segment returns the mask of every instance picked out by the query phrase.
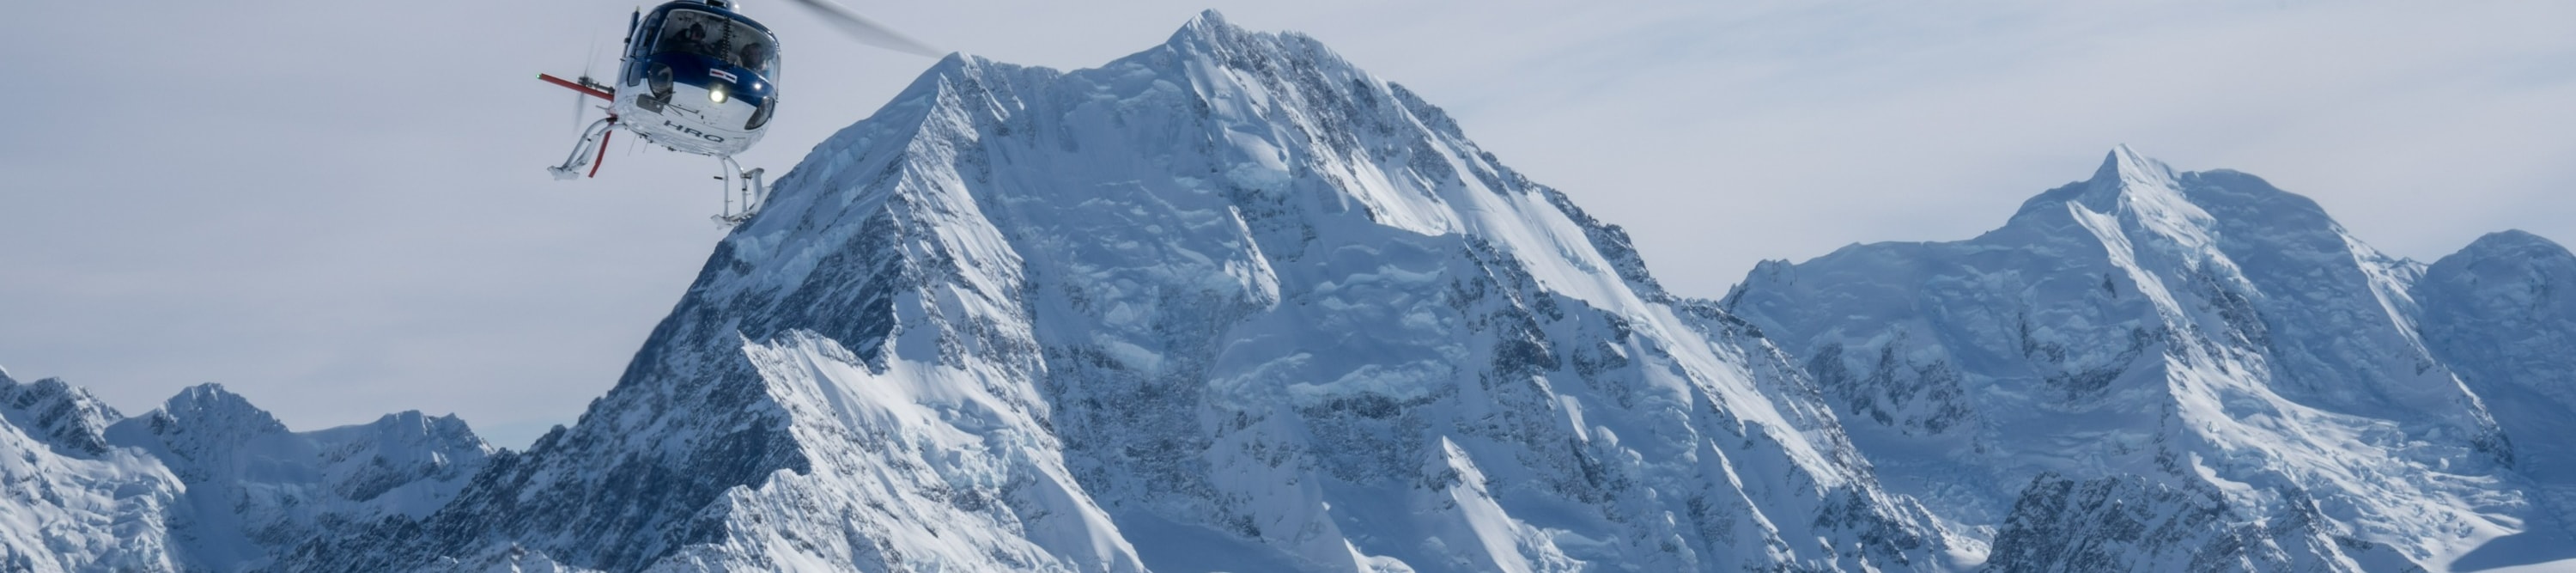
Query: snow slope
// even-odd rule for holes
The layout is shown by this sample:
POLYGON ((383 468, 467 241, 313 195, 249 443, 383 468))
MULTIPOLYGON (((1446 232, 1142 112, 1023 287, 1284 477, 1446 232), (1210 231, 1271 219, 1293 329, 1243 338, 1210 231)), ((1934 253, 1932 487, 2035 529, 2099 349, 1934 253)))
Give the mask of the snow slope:
POLYGON ((452 505, 426 518, 308 547, 293 565, 314 571, 486 566, 522 554, 600 570, 1448 571, 1914 569, 1937 565, 1947 547, 1916 506, 1881 491, 1796 368, 1721 310, 1665 296, 1619 233, 1479 151, 1439 109, 1350 65, 1308 37, 1246 32, 1208 12, 1159 46, 1095 69, 1061 72, 955 55, 936 66, 876 115, 832 137, 783 179, 765 211, 730 235, 618 385, 574 426, 549 435, 524 455, 505 454, 452 505))
POLYGON ((2232 170, 2181 174, 2123 147, 2112 152, 2093 178, 2033 197, 2001 228, 1965 242, 1855 245, 1806 263, 1765 262, 1724 302, 1802 359, 1846 418, 1849 432, 1893 491, 1918 496, 1937 516, 1963 530, 1993 532, 1998 570, 2083 569, 2074 546, 2134 544, 2110 562, 2153 563, 2151 569, 2380 570, 2435 567, 2492 538, 2524 531, 2529 517, 2545 514, 2513 467, 2513 441, 2417 332, 2422 311, 2408 287, 2425 271, 2420 264, 2386 257, 2349 235, 2311 201, 2232 170), (2130 539, 2136 528, 2083 529, 2068 525, 2123 515, 2122 521, 2195 520, 2213 525, 2169 538, 2130 539))
POLYGON ((176 571, 167 524, 169 508, 178 503, 184 489, 179 480, 153 460, 131 449, 111 447, 103 430, 121 416, 87 392, 51 378, 22 384, 0 371, 0 440, 0 530, 0 570, 41 572, 90 571, 176 571))
MULTIPOLYGON (((2518 230, 2484 236, 2468 247, 2431 265, 2412 289, 2422 308, 2421 326, 2426 343, 2489 406, 2500 427, 2513 439, 2515 468, 2536 482, 2545 512, 2539 532, 2507 537, 2460 558, 2454 566, 2464 568, 2576 559, 2576 540, 2563 533, 2576 513, 2576 445, 2569 438, 2576 435, 2576 257, 2554 242, 2518 230)), ((2576 569, 2576 561, 2562 564, 2576 569)))

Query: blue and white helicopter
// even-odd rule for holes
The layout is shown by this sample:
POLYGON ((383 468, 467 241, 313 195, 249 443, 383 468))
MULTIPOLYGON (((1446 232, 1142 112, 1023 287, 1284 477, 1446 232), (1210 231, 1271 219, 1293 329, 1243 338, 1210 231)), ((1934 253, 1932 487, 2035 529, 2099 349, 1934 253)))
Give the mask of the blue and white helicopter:
MULTIPOLYGON (((650 143, 681 152, 717 157, 722 164, 726 198, 725 211, 714 218, 722 225, 737 225, 757 212, 768 193, 761 168, 743 171, 733 158, 759 142, 779 103, 780 53, 778 39, 768 27, 737 11, 734 0, 676 0, 632 14, 619 74, 607 85, 585 75, 571 81, 541 73, 538 78, 608 102, 608 116, 590 124, 568 159, 548 171, 563 181, 595 174, 613 130, 621 127, 650 143)), ((827 0, 793 0, 844 29, 861 42, 893 50, 933 57, 942 53, 827 0)))

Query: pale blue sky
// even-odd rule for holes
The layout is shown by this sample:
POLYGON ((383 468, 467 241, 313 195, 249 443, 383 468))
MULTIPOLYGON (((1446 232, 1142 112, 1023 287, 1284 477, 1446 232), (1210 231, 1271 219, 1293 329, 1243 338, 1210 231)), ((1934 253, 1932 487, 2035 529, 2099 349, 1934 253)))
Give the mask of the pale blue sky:
MULTIPOLYGON (((2027 196, 2088 174, 2111 145, 2126 143, 2183 169, 2238 168, 2317 199, 2364 239, 2394 254, 2432 260, 2491 230, 2521 228, 2563 241, 2576 239, 2576 4, 2532 1, 1653 1, 1606 3, 1481 1, 1089 2, 954 0, 851 5, 941 47, 1024 64, 1079 69, 1155 45, 1200 9, 1216 8, 1249 29, 1302 31, 1447 108, 1490 152, 1636 235, 1654 271, 1683 294, 1718 296, 1759 258, 1807 259, 1854 241, 1959 239, 1998 225, 2027 196)), ((0 359, 21 380, 60 375, 137 414, 191 383, 222 382, 302 430, 358 422, 403 409, 460 414, 498 444, 519 447, 605 390, 717 241, 712 160, 617 145, 599 179, 558 184, 544 173, 575 137, 569 93, 532 80, 534 72, 574 73, 596 40, 603 74, 632 3, 594 1, 383 3, 242 2, 51 2, 19 7, 0 43, 0 104, 18 112, 0 138, 0 359)), ((787 101, 771 134, 744 162, 784 171, 825 135, 869 113, 932 61, 845 42, 782 1, 749 0, 748 10, 785 34, 787 101)))

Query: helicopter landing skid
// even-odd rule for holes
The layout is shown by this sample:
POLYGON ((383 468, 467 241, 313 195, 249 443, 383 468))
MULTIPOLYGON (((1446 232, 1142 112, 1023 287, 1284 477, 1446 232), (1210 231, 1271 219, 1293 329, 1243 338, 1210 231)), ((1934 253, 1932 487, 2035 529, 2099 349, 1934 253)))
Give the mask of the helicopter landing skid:
POLYGON ((765 204, 769 191, 764 180, 765 169, 755 168, 744 172, 731 156, 718 156, 725 171, 717 179, 724 181, 725 206, 724 213, 711 217, 720 227, 729 228, 739 225, 754 216, 765 204))
POLYGON ((589 165, 588 175, 596 176, 597 163, 604 159, 605 144, 617 119, 614 115, 596 121, 586 128, 582 138, 562 165, 547 168, 557 180, 569 180, 579 178, 585 175, 581 168, 589 165), (594 149, 598 157, 593 157, 594 149))

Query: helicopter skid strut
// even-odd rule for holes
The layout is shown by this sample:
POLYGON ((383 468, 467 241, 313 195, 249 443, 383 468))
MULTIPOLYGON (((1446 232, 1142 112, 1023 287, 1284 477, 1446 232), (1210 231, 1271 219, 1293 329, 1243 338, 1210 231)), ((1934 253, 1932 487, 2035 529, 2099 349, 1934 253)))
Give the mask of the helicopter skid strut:
POLYGON ((711 218, 721 227, 730 228, 745 222, 758 212, 765 204, 769 191, 764 180, 765 169, 755 168, 744 172, 731 156, 718 156, 724 168, 723 175, 716 178, 725 181, 725 211, 711 218))
MULTIPOLYGON (((761 209, 770 192, 765 180, 765 169, 758 168, 743 170, 731 156, 717 156, 724 169, 717 179, 723 182, 724 211, 712 218, 719 226, 729 228, 747 221, 761 209)), ((557 180, 569 180, 595 175, 606 151, 606 143, 616 127, 617 118, 613 116, 595 121, 586 128, 582 137, 561 165, 546 168, 557 180)))
POLYGON ((583 136, 562 165, 547 168, 557 180, 572 180, 586 175, 581 167, 592 166, 587 174, 596 175, 596 162, 604 159, 605 144, 617 120, 615 115, 595 121, 586 129, 583 136), (595 151, 598 157, 593 157, 595 151))

